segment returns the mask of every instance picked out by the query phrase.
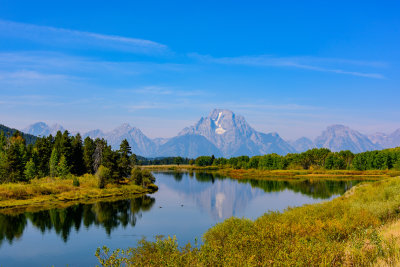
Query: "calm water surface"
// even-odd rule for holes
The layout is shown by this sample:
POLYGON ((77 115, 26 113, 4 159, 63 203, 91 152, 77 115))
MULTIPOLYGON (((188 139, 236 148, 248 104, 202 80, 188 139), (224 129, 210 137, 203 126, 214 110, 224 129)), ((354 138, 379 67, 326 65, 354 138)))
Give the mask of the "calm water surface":
POLYGON ((194 243, 195 238, 201 239, 202 234, 212 226, 232 216, 255 219, 268 211, 281 211, 289 207, 319 202, 337 197, 356 184, 358 181, 310 181, 306 180, 293 182, 281 181, 262 181, 252 180, 240 181, 222 177, 217 177, 209 173, 155 173, 159 192, 139 198, 95 203, 96 204, 77 204, 64 209, 55 209, 37 212, 8 215, 0 214, 0 266, 80 266, 93 266, 98 264, 94 254, 97 247, 105 245, 111 248, 125 248, 136 245, 137 241, 143 237, 153 241, 155 235, 176 236, 181 246, 188 242, 194 243))

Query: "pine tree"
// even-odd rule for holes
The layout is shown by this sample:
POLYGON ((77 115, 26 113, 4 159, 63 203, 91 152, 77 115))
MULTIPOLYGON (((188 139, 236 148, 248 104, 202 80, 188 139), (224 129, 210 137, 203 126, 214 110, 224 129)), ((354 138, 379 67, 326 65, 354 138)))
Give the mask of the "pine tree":
POLYGON ((9 138, 5 149, 5 159, 4 166, 5 170, 4 171, 5 175, 4 180, 10 182, 22 181, 25 177, 23 172, 24 172, 27 154, 26 153, 26 146, 25 141, 21 135, 17 130, 13 135, 13 136, 9 138))
POLYGON ((86 172, 92 174, 94 173, 94 168, 93 170, 94 162, 94 157, 95 147, 96 147, 94 142, 90 137, 86 137, 84 141, 83 152, 83 158, 85 166, 86 172))
POLYGON ((38 138, 34 146, 34 150, 38 154, 36 163, 38 170, 38 176, 40 177, 44 177, 49 175, 50 173, 49 165, 50 159, 52 153, 54 140, 52 136, 50 135, 51 136, 47 137, 38 138))
POLYGON ((59 154, 56 148, 53 148, 50 159, 49 165, 50 171, 50 175, 51 177, 55 177, 58 176, 58 172, 57 168, 59 161, 59 154))
POLYGON ((28 181, 35 178, 37 175, 37 168, 33 159, 32 157, 27 163, 26 163, 24 172, 25 176, 25 177, 28 181))
POLYGON ((131 148, 127 140, 125 139, 121 142, 120 146, 118 163, 119 173, 120 176, 124 177, 128 177, 130 173, 132 168, 130 159, 131 153, 132 155, 131 148))
POLYGON ((84 162, 83 154, 82 139, 80 134, 79 133, 74 137, 72 139, 72 156, 71 169, 71 173, 72 173, 79 176, 84 174, 86 170, 86 168, 84 162))
POLYGON ((70 169, 67 162, 66 157, 63 155, 62 155, 59 162, 57 166, 57 171, 58 175, 62 178, 66 178, 70 171, 70 169))

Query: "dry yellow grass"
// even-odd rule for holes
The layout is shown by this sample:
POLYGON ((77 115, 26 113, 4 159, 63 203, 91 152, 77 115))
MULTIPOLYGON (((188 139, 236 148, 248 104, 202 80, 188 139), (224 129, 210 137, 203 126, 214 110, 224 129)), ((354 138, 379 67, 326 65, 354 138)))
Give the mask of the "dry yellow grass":
POLYGON ((47 177, 39 179, 35 179, 28 183, 10 183, 0 185, 0 209, 15 207, 44 205, 49 203, 53 204, 59 202, 75 201, 82 199, 94 199, 128 195, 149 193, 151 190, 132 184, 125 184, 121 185, 115 184, 109 184, 103 189, 99 189, 97 186, 97 179, 92 175, 85 175, 78 178, 80 183, 79 187, 73 186, 73 178, 65 179, 47 177))
POLYGON ((393 177, 400 175, 400 171, 392 170, 370 170, 366 171, 348 170, 325 170, 321 169, 317 170, 269 170, 247 169, 234 169, 232 168, 215 166, 201 167, 194 165, 151 165, 147 166, 142 166, 142 168, 157 171, 183 171, 181 172, 190 171, 214 171, 219 174, 231 177, 237 179, 268 179, 275 178, 298 179, 313 179, 317 178, 326 179, 341 179, 374 180, 393 177))

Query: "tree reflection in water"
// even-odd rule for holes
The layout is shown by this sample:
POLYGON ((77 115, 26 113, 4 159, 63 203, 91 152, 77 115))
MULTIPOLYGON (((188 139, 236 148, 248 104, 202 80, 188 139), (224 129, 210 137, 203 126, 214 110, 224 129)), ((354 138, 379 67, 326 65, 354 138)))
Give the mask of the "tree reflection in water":
MULTIPOLYGON (((318 199, 328 199, 335 195, 341 195, 343 194, 352 187, 361 182, 356 180, 333 180, 319 179, 311 180, 307 179, 279 180, 274 180, 272 176, 270 180, 244 179, 234 180, 240 183, 250 184, 253 187, 261 189, 267 193, 272 192, 277 192, 285 190, 289 190, 318 199)), ((194 174, 196 181, 204 183, 213 183, 217 180, 232 179, 212 172, 195 172, 194 174)), ((175 172, 163 172, 164 175, 172 175, 176 181, 181 181, 184 174, 188 174, 190 178, 193 177, 193 173, 175 172)))
POLYGON ((138 198, 108 202, 100 202, 92 204, 77 204, 66 208, 58 209, 53 209, 35 212, 28 212, 16 215, 0 214, 0 246, 6 240, 11 244, 14 239, 18 239, 22 234, 29 220, 33 226, 37 228, 43 233, 47 231, 53 230, 62 238, 64 242, 67 242, 70 232, 73 227, 78 232, 82 224, 87 228, 93 225, 102 226, 109 236, 113 229, 120 226, 126 227, 128 225, 135 226, 138 217, 142 217, 142 211, 149 211, 155 202, 154 198, 147 196, 143 196, 138 198))

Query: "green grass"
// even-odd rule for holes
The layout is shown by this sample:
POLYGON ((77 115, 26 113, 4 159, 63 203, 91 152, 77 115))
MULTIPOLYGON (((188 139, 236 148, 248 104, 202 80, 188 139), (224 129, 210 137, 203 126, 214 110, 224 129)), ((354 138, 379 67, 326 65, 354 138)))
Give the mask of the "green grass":
POLYGON ((157 189, 155 188, 149 189, 129 183, 123 184, 109 184, 103 189, 99 189, 97 183, 97 179, 95 176, 87 174, 78 178, 80 186, 74 186, 74 178, 72 177, 65 179, 45 177, 45 178, 31 180, 30 183, 16 183, 0 184, 0 209, 28 206, 33 206, 51 204, 59 202, 75 201, 83 199, 96 199, 109 197, 126 196, 134 194, 142 194, 149 193, 157 189))
POLYGON ((208 230, 203 237, 203 244, 199 247, 188 244, 180 247, 177 240, 173 238, 159 239, 155 242, 149 242, 142 240, 136 247, 112 252, 105 248, 97 250, 96 254, 102 265, 123 264, 130 266, 266 266, 369 266, 374 264, 385 265, 396 265, 399 261, 399 234, 395 235, 391 234, 396 229, 400 213, 400 178, 390 178, 383 180, 363 184, 353 188, 343 196, 331 201, 289 209, 282 213, 276 212, 270 212, 254 221, 246 219, 230 218, 208 230))

